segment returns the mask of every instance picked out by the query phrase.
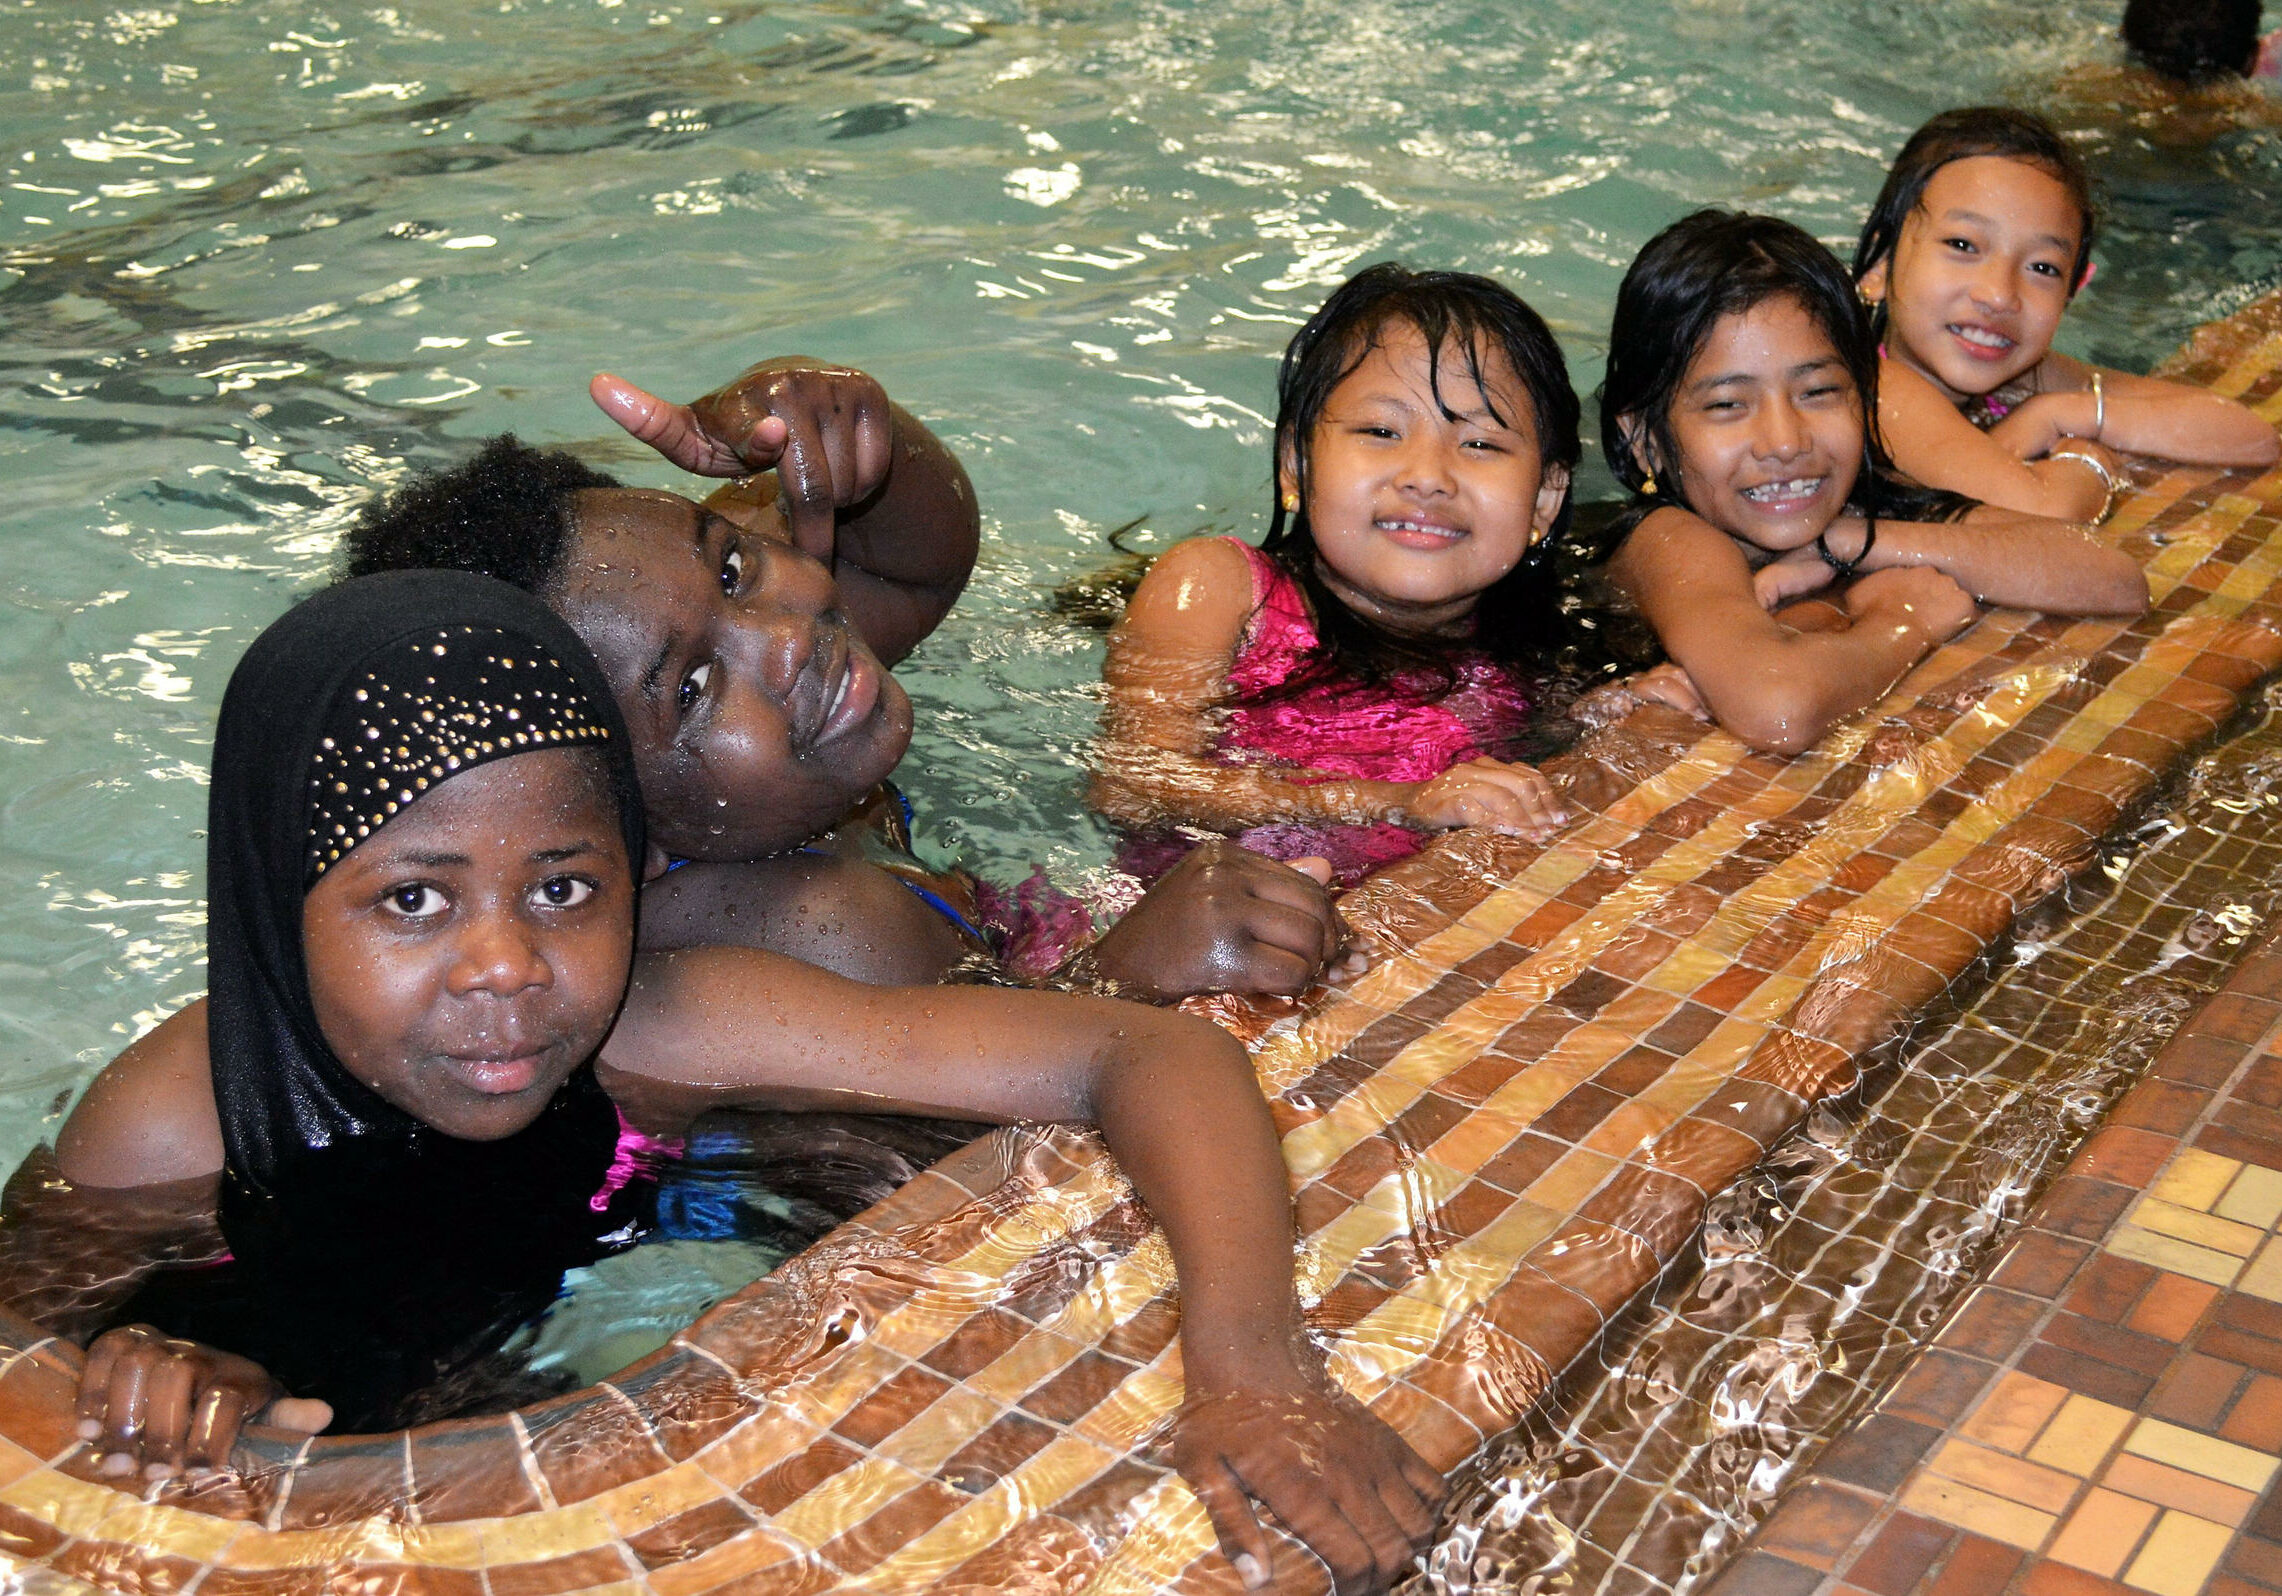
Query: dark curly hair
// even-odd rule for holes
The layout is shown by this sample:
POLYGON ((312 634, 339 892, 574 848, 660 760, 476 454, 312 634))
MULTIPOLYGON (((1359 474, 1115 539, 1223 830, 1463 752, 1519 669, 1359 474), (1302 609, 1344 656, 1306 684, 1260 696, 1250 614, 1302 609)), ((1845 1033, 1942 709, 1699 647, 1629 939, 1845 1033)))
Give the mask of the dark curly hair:
POLYGON ((493 576, 531 592, 544 592, 559 574, 573 529, 572 498, 578 491, 622 486, 616 478, 591 468, 564 450, 532 448, 509 433, 489 438, 476 455, 456 466, 420 473, 382 499, 367 505, 344 540, 344 579, 397 569, 446 568, 493 576))
POLYGON ((2129 0, 2120 31, 2129 52, 2140 64, 2184 84, 2192 85, 2230 76, 2248 76, 2256 67, 2260 46, 2261 0, 2129 0))

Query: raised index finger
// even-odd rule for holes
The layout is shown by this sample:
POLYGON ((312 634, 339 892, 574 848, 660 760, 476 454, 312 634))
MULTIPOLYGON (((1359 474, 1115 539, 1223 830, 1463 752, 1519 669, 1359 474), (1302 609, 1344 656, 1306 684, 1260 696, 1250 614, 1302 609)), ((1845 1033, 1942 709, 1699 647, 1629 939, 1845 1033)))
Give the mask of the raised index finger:
POLYGON ((590 381, 590 397, 626 431, 684 470, 703 475, 731 477, 745 474, 749 469, 731 444, 714 436, 702 425, 691 407, 669 402, 611 374, 599 374, 590 381))

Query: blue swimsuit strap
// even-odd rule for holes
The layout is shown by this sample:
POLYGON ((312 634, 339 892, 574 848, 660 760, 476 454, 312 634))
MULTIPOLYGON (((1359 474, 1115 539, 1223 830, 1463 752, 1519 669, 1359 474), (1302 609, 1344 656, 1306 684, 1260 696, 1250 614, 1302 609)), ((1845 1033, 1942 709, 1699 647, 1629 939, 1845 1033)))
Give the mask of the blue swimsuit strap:
MULTIPOLYGON (((956 929, 987 949, 992 946, 991 938, 978 928, 955 906, 927 887, 895 870, 882 866, 891 877, 936 912, 956 929)), ((901 810, 906 838, 916 821, 911 799, 891 782, 887 787, 901 810)), ((799 854, 822 858, 840 857, 830 851, 809 845, 805 845, 793 851, 799 854)), ((686 859, 671 859, 666 867, 667 874, 690 862, 686 859)))

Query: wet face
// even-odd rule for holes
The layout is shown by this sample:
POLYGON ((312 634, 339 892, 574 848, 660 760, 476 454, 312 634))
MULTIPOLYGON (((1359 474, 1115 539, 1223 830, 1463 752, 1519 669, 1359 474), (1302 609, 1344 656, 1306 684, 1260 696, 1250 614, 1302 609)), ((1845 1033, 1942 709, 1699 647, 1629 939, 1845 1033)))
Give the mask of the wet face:
POLYGON ((447 1135, 478 1141, 499 1140, 528 1126, 574 1070, 598 1051, 623 1000, 632 955, 634 882, 615 811, 592 753, 550 749, 491 761, 443 781, 401 810, 330 868, 303 899, 303 947, 314 1011, 326 1042, 351 1073, 390 1103, 447 1135))
POLYGON ((599 658, 630 729, 653 841, 670 856, 736 862, 785 851, 827 830, 893 769, 910 743, 910 700, 842 614, 830 572, 807 556, 671 493, 605 489, 579 494, 577 529, 565 568, 546 596, 599 658))
POLYGON ((1939 169, 1927 184, 1917 207, 1904 219, 1892 255, 1863 277, 1864 293, 1887 304, 1887 351, 1936 383, 1954 401, 1991 392, 2033 368, 2046 356, 2067 303, 2084 219, 2065 185, 2040 167, 2013 158, 1986 156, 1953 161, 1939 169))
POLYGON ((1670 412, 1671 431, 1681 452, 1679 484, 1694 512, 1739 539, 1764 549, 1787 552, 1812 542, 1841 512, 1862 464, 1865 447, 1864 414, 1859 392, 1830 337, 1797 299, 1785 296, 1719 319, 1683 378, 1670 412))
MULTIPOLYGON (((1306 515, 1327 584, 1352 609, 1393 630, 1426 633, 1470 615, 1483 592, 1510 572, 1557 518, 1568 486, 1564 468, 1544 469, 1529 394, 1502 350, 1482 349, 1478 382, 1463 348, 1446 345, 1430 372, 1429 346, 1415 327, 1395 323, 1332 392, 1309 438, 1306 515)), ((1280 491, 1292 492, 1294 474, 1287 461, 1280 491)))

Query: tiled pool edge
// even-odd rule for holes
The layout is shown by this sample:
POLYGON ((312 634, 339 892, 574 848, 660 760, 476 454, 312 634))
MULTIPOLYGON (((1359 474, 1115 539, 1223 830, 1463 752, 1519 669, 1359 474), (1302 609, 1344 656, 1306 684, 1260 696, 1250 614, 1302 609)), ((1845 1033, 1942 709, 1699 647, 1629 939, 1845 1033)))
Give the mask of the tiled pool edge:
MULTIPOLYGON (((1469 834, 1351 901, 1412 951, 1300 1015, 1238 1014, 1277 1103, 1308 1243, 1305 1281, 1343 1378, 1444 1467, 1512 1420, 1690 1236, 1706 1194, 1729 1182, 2067 870, 2282 658, 2282 472, 2253 481, 2174 471, 2121 508, 2116 531, 2150 559, 2160 605, 2134 626, 1995 615, 1925 664, 1885 708, 1798 762, 1759 758, 1689 729, 1626 727, 1569 762, 1594 811, 1549 850, 1469 834)), ((507 1418, 265 1451, 262 1467, 227 1487, 130 1494, 89 1478, 67 1427, 72 1354, 29 1335, 0 1360, 0 1550, 121 1589, 209 1593, 363 1588, 515 1596, 596 1589, 654 1593, 986 1588, 1017 1568, 1100 1590, 1233 1589, 1191 1499, 1150 1448, 1179 1394, 1169 1261, 1090 1140, 1009 1131, 970 1148, 605 1386, 507 1418), (851 1280, 889 1238, 903 1256, 944 1272, 889 1297, 851 1280)), ((2190 374, 2281 404, 2282 313, 2190 374)))
POLYGON ((1753 1540, 1706 1590, 1706 1596, 1784 1596, 1865 1592, 1880 1596, 2118 1596, 2129 1591, 2185 1596, 2282 1590, 2282 1193, 2282 929, 2274 929, 2184 1026, 2076 1156, 1903 1377, 1786 1490, 1753 1540))

